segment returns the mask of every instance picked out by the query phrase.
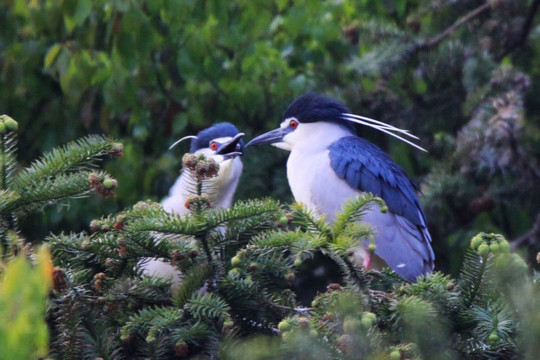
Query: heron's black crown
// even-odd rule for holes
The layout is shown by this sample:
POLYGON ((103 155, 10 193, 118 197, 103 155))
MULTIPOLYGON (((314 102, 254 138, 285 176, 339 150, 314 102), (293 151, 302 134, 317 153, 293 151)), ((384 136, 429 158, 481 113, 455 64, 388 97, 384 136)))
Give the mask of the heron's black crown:
MULTIPOLYGON (((230 123, 225 122, 215 124, 211 127, 201 131, 197 134, 197 138, 194 138, 191 142, 190 152, 193 153, 200 149, 209 147, 209 143, 214 139, 222 137, 233 137, 239 133, 236 127, 230 123)), ((241 151, 244 152, 244 142, 240 139, 239 143, 241 147, 241 151)))
POLYGON ((283 120, 293 117, 297 119, 301 123, 311 123, 323 121, 337 123, 341 124, 354 131, 354 127, 351 123, 341 119, 341 115, 345 113, 350 113, 350 110, 344 105, 338 101, 316 93, 310 92, 296 98, 288 107, 283 116, 283 120))

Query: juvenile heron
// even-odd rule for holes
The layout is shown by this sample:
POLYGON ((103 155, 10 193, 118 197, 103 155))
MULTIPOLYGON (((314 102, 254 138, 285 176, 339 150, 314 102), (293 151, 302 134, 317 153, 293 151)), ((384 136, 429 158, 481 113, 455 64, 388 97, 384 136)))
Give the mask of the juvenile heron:
MULTIPOLYGON (((369 192, 382 198, 387 204, 389 211, 381 214, 379 207, 373 205, 362 219, 375 227, 375 255, 381 258, 399 275, 407 281, 414 282, 418 276, 432 271, 434 266, 434 256, 424 214, 416 193, 417 187, 407 176, 402 168, 377 146, 357 136, 353 123, 369 126, 400 139, 417 148, 424 150, 402 136, 416 137, 403 130, 373 119, 352 114, 347 107, 335 100, 313 93, 309 93, 295 99, 286 110, 279 128, 259 136, 249 142, 247 146, 267 143, 291 152, 287 162, 287 176, 295 201, 304 204, 317 215, 326 215, 327 220, 334 221, 336 212, 340 210, 344 202, 362 192, 369 192)), ((371 252, 363 251, 362 255, 364 266, 369 267, 372 260, 371 252)))

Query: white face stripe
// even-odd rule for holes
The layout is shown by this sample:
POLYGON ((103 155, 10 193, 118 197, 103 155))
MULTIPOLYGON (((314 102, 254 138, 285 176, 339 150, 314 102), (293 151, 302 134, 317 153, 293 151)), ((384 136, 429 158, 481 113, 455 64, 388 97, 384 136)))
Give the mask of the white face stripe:
POLYGON ((211 148, 204 148, 197 150, 194 154, 198 155, 199 154, 203 154, 206 158, 213 159, 217 163, 221 165, 222 164, 229 162, 235 159, 228 158, 230 159, 225 159, 222 155, 216 154, 216 152, 215 151, 210 149, 211 148))
POLYGON ((291 121, 294 120, 298 122, 298 119, 294 117, 291 117, 286 119, 281 122, 280 127, 281 129, 285 129, 289 127, 291 121))
POLYGON ((222 144, 232 139, 232 137, 219 137, 221 138, 217 138, 210 140, 209 145, 209 147, 212 142, 217 142, 218 144, 222 144))
POLYGON ((209 141, 208 147, 200 149, 195 152, 195 154, 201 154, 205 155, 205 157, 214 159, 218 164, 221 164, 229 162, 229 160, 234 160, 232 159, 225 159, 222 155, 216 154, 215 150, 210 149, 210 145, 213 141, 221 145, 222 144, 232 139, 232 137, 219 137, 221 138, 216 138, 209 141))

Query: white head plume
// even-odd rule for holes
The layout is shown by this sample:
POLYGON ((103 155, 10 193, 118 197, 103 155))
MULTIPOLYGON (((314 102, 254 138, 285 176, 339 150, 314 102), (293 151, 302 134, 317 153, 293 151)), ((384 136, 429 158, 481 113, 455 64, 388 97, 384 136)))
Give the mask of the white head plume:
POLYGON ((187 139, 196 139, 197 137, 198 136, 190 135, 188 136, 186 136, 178 140, 169 147, 169 151, 170 150, 178 144, 183 141, 187 139))
POLYGON ((419 140, 419 138, 412 134, 407 130, 401 129, 377 120, 366 117, 348 113, 343 113, 341 117, 342 119, 370 127, 390 135, 420 150, 427 152, 427 150, 412 142, 394 133, 395 132, 399 133, 412 138, 419 140))

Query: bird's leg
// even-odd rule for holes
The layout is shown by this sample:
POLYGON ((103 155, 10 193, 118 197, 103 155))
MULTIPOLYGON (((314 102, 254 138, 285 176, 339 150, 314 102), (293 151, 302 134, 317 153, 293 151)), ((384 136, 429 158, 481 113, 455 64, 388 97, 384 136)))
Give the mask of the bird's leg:
POLYGON ((370 268, 372 260, 371 252, 367 251, 363 254, 363 267, 367 270, 370 268))

